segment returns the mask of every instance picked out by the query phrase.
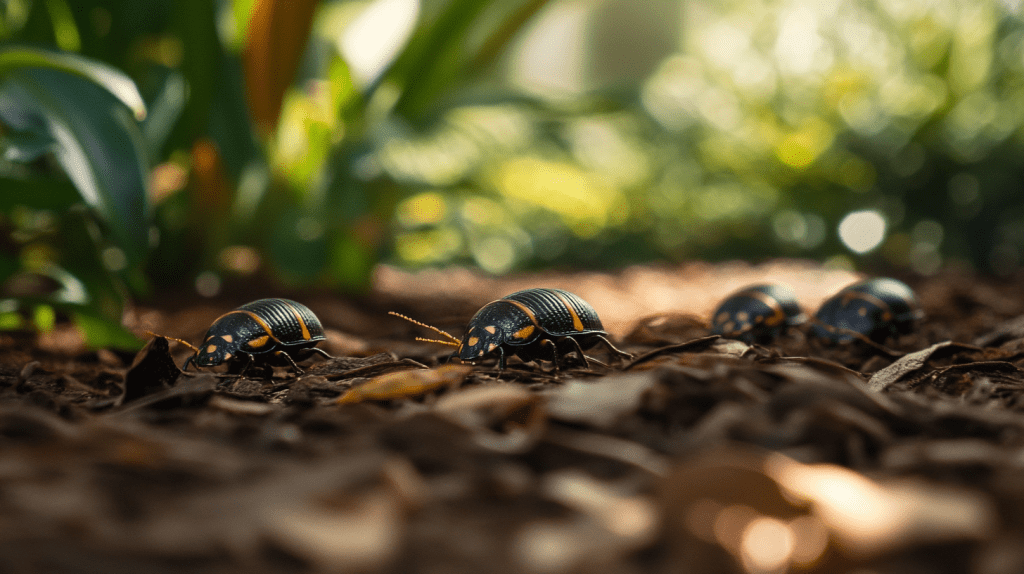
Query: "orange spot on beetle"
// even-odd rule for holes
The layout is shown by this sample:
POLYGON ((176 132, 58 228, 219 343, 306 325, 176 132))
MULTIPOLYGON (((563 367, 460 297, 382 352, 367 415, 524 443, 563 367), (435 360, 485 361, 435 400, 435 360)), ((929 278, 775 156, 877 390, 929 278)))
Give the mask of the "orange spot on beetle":
POLYGON ((217 346, 212 344, 206 348, 206 352, 209 353, 213 353, 217 350, 217 346))
POLYGON ((233 336, 229 334, 227 335, 223 335, 222 338, 225 342, 230 343, 234 342, 233 341, 233 336))
POLYGON ((252 348, 258 348, 263 346, 269 341, 269 337, 265 335, 266 336, 259 337, 248 342, 247 345, 252 348))
POLYGON ((526 339, 535 331, 535 327, 533 325, 529 325, 521 329, 513 334, 513 337, 519 339, 526 339))
POLYGON ((471 337, 468 341, 468 345, 471 347, 475 346, 479 342, 479 338, 475 337, 471 337))
POLYGON ((484 329, 488 332, 492 334, 495 334, 496 332, 496 327, 494 326, 488 326, 484 329))

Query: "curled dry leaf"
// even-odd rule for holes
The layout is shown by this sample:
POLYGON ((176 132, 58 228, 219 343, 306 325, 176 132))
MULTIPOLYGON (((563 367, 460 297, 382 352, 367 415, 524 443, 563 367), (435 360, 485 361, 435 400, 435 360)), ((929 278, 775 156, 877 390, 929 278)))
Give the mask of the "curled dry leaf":
POLYGON ((521 529, 513 541, 513 553, 530 572, 546 573, 585 571, 600 564, 613 563, 625 555, 644 547, 652 542, 658 531, 660 519, 653 501, 641 495, 619 493, 609 485, 579 470, 565 470, 549 473, 540 486, 541 495, 582 515, 573 519, 532 521, 521 529))
POLYGON ((951 468, 974 468, 981 467, 998 468, 1002 466, 1020 466, 1019 453, 1014 449, 1006 448, 981 439, 971 438, 959 438, 944 440, 912 440, 893 445, 884 451, 881 457, 882 464, 887 468, 899 471, 906 471, 927 466, 951 468))
POLYGON ((126 413, 145 408, 169 409, 182 406, 199 405, 205 402, 211 395, 217 387, 219 381, 217 376, 209 373, 203 373, 187 379, 176 386, 150 393, 123 406, 119 409, 111 412, 112 415, 126 413))
POLYGON ((997 514, 990 498, 980 492, 913 479, 874 480, 845 467, 829 464, 804 464, 778 453, 730 447, 713 451, 679 466, 663 483, 663 496, 671 534, 680 552, 686 552, 691 562, 712 569, 717 558, 697 541, 724 549, 751 572, 785 571, 792 567, 806 568, 825 559, 826 554, 837 554, 855 563, 920 546, 982 540, 997 527, 997 514))
POLYGON ((1010 340, 1024 338, 1024 315, 1021 315, 996 326, 993 330, 983 335, 977 337, 972 341, 975 346, 982 347, 988 347, 995 346, 1010 340))
POLYGON ((997 522, 996 510, 988 497, 979 492, 930 483, 920 479, 892 479, 879 483, 847 468, 828 464, 804 465, 777 453, 768 455, 764 467, 767 474, 776 481, 789 496, 810 505, 812 512, 821 519, 836 539, 840 551, 849 555, 866 558, 905 546, 983 539, 995 529, 997 522))
POLYGON ((336 400, 337 404, 348 404, 362 402, 368 400, 390 400, 421 395, 441 388, 454 386, 462 382, 472 370, 472 367, 461 365, 444 365, 433 369, 411 370, 389 373, 375 377, 366 382, 349 390, 336 400))
POLYGON ((121 397, 121 401, 131 401, 152 393, 171 387, 181 374, 170 353, 168 340, 164 337, 159 336, 152 339, 136 356, 132 364, 125 375, 124 385, 125 389, 121 397))
POLYGON ((271 413, 280 408, 275 405, 256 401, 235 399, 221 395, 215 395, 210 400, 209 407, 236 415, 251 416, 263 416, 271 413))
POLYGON ((391 561, 401 547, 401 537, 403 522, 400 502, 397 496, 380 487, 379 489, 363 494, 340 508, 314 500, 304 505, 283 507, 272 513, 265 513, 266 527, 273 541, 296 555, 312 562, 327 571, 336 572, 365 571, 384 567, 391 561))
POLYGON ((604 434, 556 427, 548 430, 543 437, 545 442, 587 454, 630 465, 643 470, 654 476, 664 476, 668 471, 669 465, 666 457, 637 442, 604 434))
POLYGON ((634 327, 623 339, 628 342, 636 344, 657 345, 673 344, 681 340, 692 339, 707 333, 708 326, 707 321, 698 315, 681 313, 663 313, 638 319, 634 327))
POLYGON ((623 417, 633 413, 642 405, 645 394, 657 384, 657 379, 652 372, 612 374, 598 381, 586 380, 570 380, 564 386, 545 392, 550 416, 555 419, 575 423, 585 423, 600 428, 608 428, 623 417))
POLYGON ((524 452, 533 446, 544 431, 545 415, 541 397, 521 386, 505 385, 493 385, 468 389, 445 395, 433 406, 436 413, 472 431, 474 441, 481 446, 500 452, 524 452))
POLYGON ((922 369, 939 351, 946 352, 960 350, 977 350, 976 347, 945 341, 933 345, 925 349, 907 354, 888 366, 875 373, 868 382, 869 388, 876 391, 884 390, 907 375, 922 369))

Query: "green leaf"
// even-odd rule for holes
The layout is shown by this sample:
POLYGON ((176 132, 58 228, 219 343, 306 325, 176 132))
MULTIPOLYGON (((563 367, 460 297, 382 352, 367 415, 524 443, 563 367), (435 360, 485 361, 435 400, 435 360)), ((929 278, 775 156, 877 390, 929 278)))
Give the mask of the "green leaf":
POLYGON ((78 75, 50 69, 5 69, 0 81, 0 118, 14 131, 36 133, 38 137, 48 136, 54 140, 54 154, 82 197, 98 216, 131 263, 142 261, 148 248, 149 226, 149 184, 145 145, 138 125, 125 106, 103 87, 78 75))
POLYGON ((278 217, 270 234, 270 251, 271 259, 280 275, 286 280, 302 283, 309 283, 322 274, 326 266, 328 255, 323 230, 323 221, 296 208, 286 208, 278 217), (311 227, 318 228, 304 233, 298 230, 311 227))
POLYGON ((486 0, 433 0, 423 2, 421 21, 405 48, 384 77, 402 88, 402 93, 394 108, 395 112, 414 121, 430 111, 441 97, 452 92, 452 88, 464 82, 470 74, 478 72, 497 57, 518 32, 550 0, 517 0, 513 2, 494 3, 486 0), (483 42, 472 42, 477 37, 484 38, 483 42))
POLYGON ((20 163, 30 163, 52 151, 55 143, 52 137, 38 129, 37 131, 15 132, 8 134, 4 141, 3 158, 8 161, 20 163))
POLYGON ((81 198, 72 184, 66 180, 40 177, 31 177, 16 179, 0 174, 0 212, 8 212, 16 206, 25 206, 37 209, 63 210, 81 198))
POLYGON ((141 121, 146 115, 146 108, 143 99, 132 80, 115 68, 97 61, 74 54, 64 53, 24 46, 0 48, 0 79, 14 71, 26 68, 48 69, 78 76, 101 86, 116 97, 133 112, 136 119, 141 121))
POLYGON ((101 348, 113 348, 127 350, 140 350, 145 342, 140 340, 130 331, 116 322, 112 322, 104 318, 84 312, 72 312, 71 315, 74 322, 82 332, 89 347, 94 349, 101 348))
POLYGON ((376 248, 352 233, 341 233, 334 237, 331 246, 329 276, 333 284, 351 293, 368 293, 371 287, 371 277, 373 268, 379 257, 376 248))
POLYGON ((54 302, 81 305, 84 311, 119 324, 122 316, 124 302, 127 298, 124 286, 117 276, 105 267, 98 243, 99 232, 94 221, 75 209, 60 220, 59 239, 60 266, 54 265, 43 270, 64 286, 54 302))

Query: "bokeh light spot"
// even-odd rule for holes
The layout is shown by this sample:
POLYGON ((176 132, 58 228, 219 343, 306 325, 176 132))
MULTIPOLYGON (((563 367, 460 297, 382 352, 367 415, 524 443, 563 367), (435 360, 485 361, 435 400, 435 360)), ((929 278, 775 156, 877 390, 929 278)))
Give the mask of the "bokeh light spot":
POLYGON ((243 245, 227 246, 219 253, 218 257, 220 265, 225 269, 245 275, 255 273, 261 265, 261 258, 259 253, 255 248, 243 245))
POLYGON ((347 27, 338 39, 338 46, 352 72, 352 76, 358 83, 365 85, 378 76, 395 57, 412 32, 419 15, 420 4, 418 0, 376 0, 368 5, 366 9, 347 27))
POLYGON ((399 205, 396 211, 396 216, 400 224, 408 228, 426 225, 435 225, 443 221, 447 214, 447 205, 442 195, 435 192, 425 192, 417 195, 406 200, 399 205))
POLYGON ((853 211, 843 218, 838 227, 839 236, 844 245, 852 251, 859 254, 866 253, 878 247, 885 238, 886 226, 886 219, 876 210, 853 211))
POLYGON ((510 270, 516 261, 516 252, 511 240, 505 237, 496 236, 486 238, 479 242, 473 249, 474 257, 479 266, 490 273, 501 274, 510 270))
POLYGON ((764 573, 777 571, 785 567, 790 560, 795 546, 795 537, 793 531, 789 525, 775 518, 763 517, 752 520, 747 525, 743 531, 740 547, 741 559, 748 572, 755 573, 764 573))
POLYGON ((219 294, 222 284, 220 277, 215 273, 211 271, 206 271, 201 273, 196 277, 195 284, 195 288, 198 294, 205 297, 214 297, 219 294))

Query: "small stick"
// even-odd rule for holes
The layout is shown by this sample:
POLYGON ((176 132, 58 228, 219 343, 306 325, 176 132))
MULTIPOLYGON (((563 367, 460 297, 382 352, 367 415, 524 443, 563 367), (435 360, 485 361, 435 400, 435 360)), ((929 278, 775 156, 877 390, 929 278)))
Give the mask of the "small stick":
POLYGON ((389 311, 388 314, 404 319, 414 324, 431 330, 449 339, 451 343, 434 340, 417 338, 417 340, 432 342, 436 342, 448 345, 459 346, 460 340, 452 335, 438 328, 421 322, 396 312, 389 311))

